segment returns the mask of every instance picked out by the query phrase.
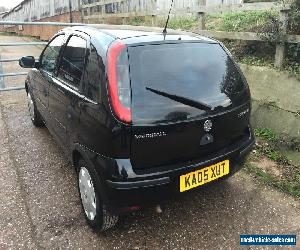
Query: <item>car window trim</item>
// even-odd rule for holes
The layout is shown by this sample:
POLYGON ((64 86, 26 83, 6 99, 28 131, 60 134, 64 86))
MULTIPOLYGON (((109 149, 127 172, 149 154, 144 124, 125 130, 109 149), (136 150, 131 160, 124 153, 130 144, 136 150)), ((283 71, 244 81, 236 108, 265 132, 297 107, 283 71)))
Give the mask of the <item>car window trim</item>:
POLYGON ((80 82, 79 87, 75 87, 75 86, 69 83, 64 79, 58 76, 61 65, 62 58, 69 41, 73 36, 76 36, 81 38, 86 41, 86 46, 83 71, 85 70, 87 61, 86 59, 87 57, 87 52, 90 47, 90 37, 85 34, 77 33, 79 32, 75 32, 67 35, 67 36, 64 43, 63 50, 60 51, 60 53, 57 70, 56 71, 55 78, 60 81, 69 88, 70 88, 73 90, 74 90, 81 95, 82 95, 84 91, 83 90, 83 73, 80 80, 80 82))
POLYGON ((73 92, 71 93, 75 94, 82 99, 85 99, 84 95, 78 91, 79 90, 71 86, 67 83, 66 82, 61 80, 61 79, 54 78, 53 80, 54 84, 56 84, 59 88, 63 88, 65 90, 69 92, 73 92))
MULTIPOLYGON (((60 60, 61 54, 63 50, 64 45, 65 45, 66 34, 65 32, 57 34, 53 37, 52 38, 45 47, 42 51, 39 57, 39 61, 41 64, 42 60, 42 59, 44 55, 45 50, 49 47, 50 43, 55 39, 60 36, 64 36, 63 42, 59 51, 58 62, 57 60, 57 65, 60 65, 60 60)), ((55 72, 51 72, 44 70, 46 69, 40 68, 40 70, 42 70, 52 76, 55 76, 57 72, 58 67, 55 67, 57 68, 53 71, 55 72)))

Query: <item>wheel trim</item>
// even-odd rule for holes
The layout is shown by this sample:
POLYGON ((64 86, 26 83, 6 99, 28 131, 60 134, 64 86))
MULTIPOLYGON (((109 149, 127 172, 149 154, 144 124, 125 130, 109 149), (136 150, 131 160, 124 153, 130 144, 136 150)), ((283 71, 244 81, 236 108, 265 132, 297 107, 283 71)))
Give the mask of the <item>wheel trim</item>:
POLYGON ((33 112, 35 112, 34 109, 34 104, 30 93, 28 93, 27 98, 27 102, 28 106, 29 114, 32 120, 34 120, 35 113, 33 112))
POLYGON ((79 187, 82 204, 84 209, 85 213, 89 220, 94 220, 94 219, 96 215, 96 196, 94 187, 91 176, 90 175, 88 171, 85 167, 81 167, 79 174, 79 187))

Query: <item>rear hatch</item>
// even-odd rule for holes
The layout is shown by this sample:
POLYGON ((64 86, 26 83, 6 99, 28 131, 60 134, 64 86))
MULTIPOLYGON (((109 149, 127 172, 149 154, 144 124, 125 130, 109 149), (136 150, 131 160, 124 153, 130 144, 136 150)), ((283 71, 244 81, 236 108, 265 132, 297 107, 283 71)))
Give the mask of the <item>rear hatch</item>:
POLYGON ((232 60, 218 43, 186 42, 166 43, 160 44, 149 44, 141 46, 130 46, 128 50, 130 70, 131 90, 132 101, 131 105, 132 125, 131 154, 131 161, 135 169, 149 168, 189 161, 202 158, 214 153, 240 140, 249 134, 250 95, 246 81, 232 60))

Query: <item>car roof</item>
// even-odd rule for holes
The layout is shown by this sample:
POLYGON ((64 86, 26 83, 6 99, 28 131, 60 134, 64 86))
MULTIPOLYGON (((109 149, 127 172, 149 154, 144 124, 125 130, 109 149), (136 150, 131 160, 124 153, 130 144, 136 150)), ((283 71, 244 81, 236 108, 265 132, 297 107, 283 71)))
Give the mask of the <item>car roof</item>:
POLYGON ((206 37, 190 32, 181 31, 169 29, 166 38, 162 35, 162 28, 154 27, 135 26, 123 25, 112 25, 94 24, 96 25, 77 26, 70 28, 65 28, 83 32, 91 36, 97 36, 100 32, 110 36, 115 39, 126 40, 125 42, 128 43, 151 42, 167 40, 172 40, 193 41, 198 40, 212 43, 216 43, 217 41, 213 39, 206 37))
POLYGON ((145 31, 131 30, 106 29, 98 29, 102 32, 113 36, 119 39, 124 39, 136 37, 145 36, 158 35, 158 33, 156 32, 149 32, 145 31))

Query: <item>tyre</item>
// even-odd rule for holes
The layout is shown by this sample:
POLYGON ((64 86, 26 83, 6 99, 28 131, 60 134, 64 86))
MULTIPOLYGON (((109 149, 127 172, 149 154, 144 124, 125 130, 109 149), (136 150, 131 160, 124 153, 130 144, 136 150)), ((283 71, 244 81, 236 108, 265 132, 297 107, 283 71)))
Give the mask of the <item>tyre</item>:
POLYGON ((101 185, 95 169, 87 164, 83 159, 80 159, 78 165, 77 171, 78 175, 78 188, 80 196, 83 211, 86 219, 89 225, 96 231, 104 231, 115 226, 118 221, 119 217, 118 215, 110 213, 110 212, 107 208, 103 202, 103 198, 100 191, 101 185))
POLYGON ((43 127, 44 125, 44 123, 41 116, 36 107, 36 105, 32 95, 29 90, 27 93, 27 99, 28 109, 31 120, 34 125, 34 126, 39 127, 43 127))

